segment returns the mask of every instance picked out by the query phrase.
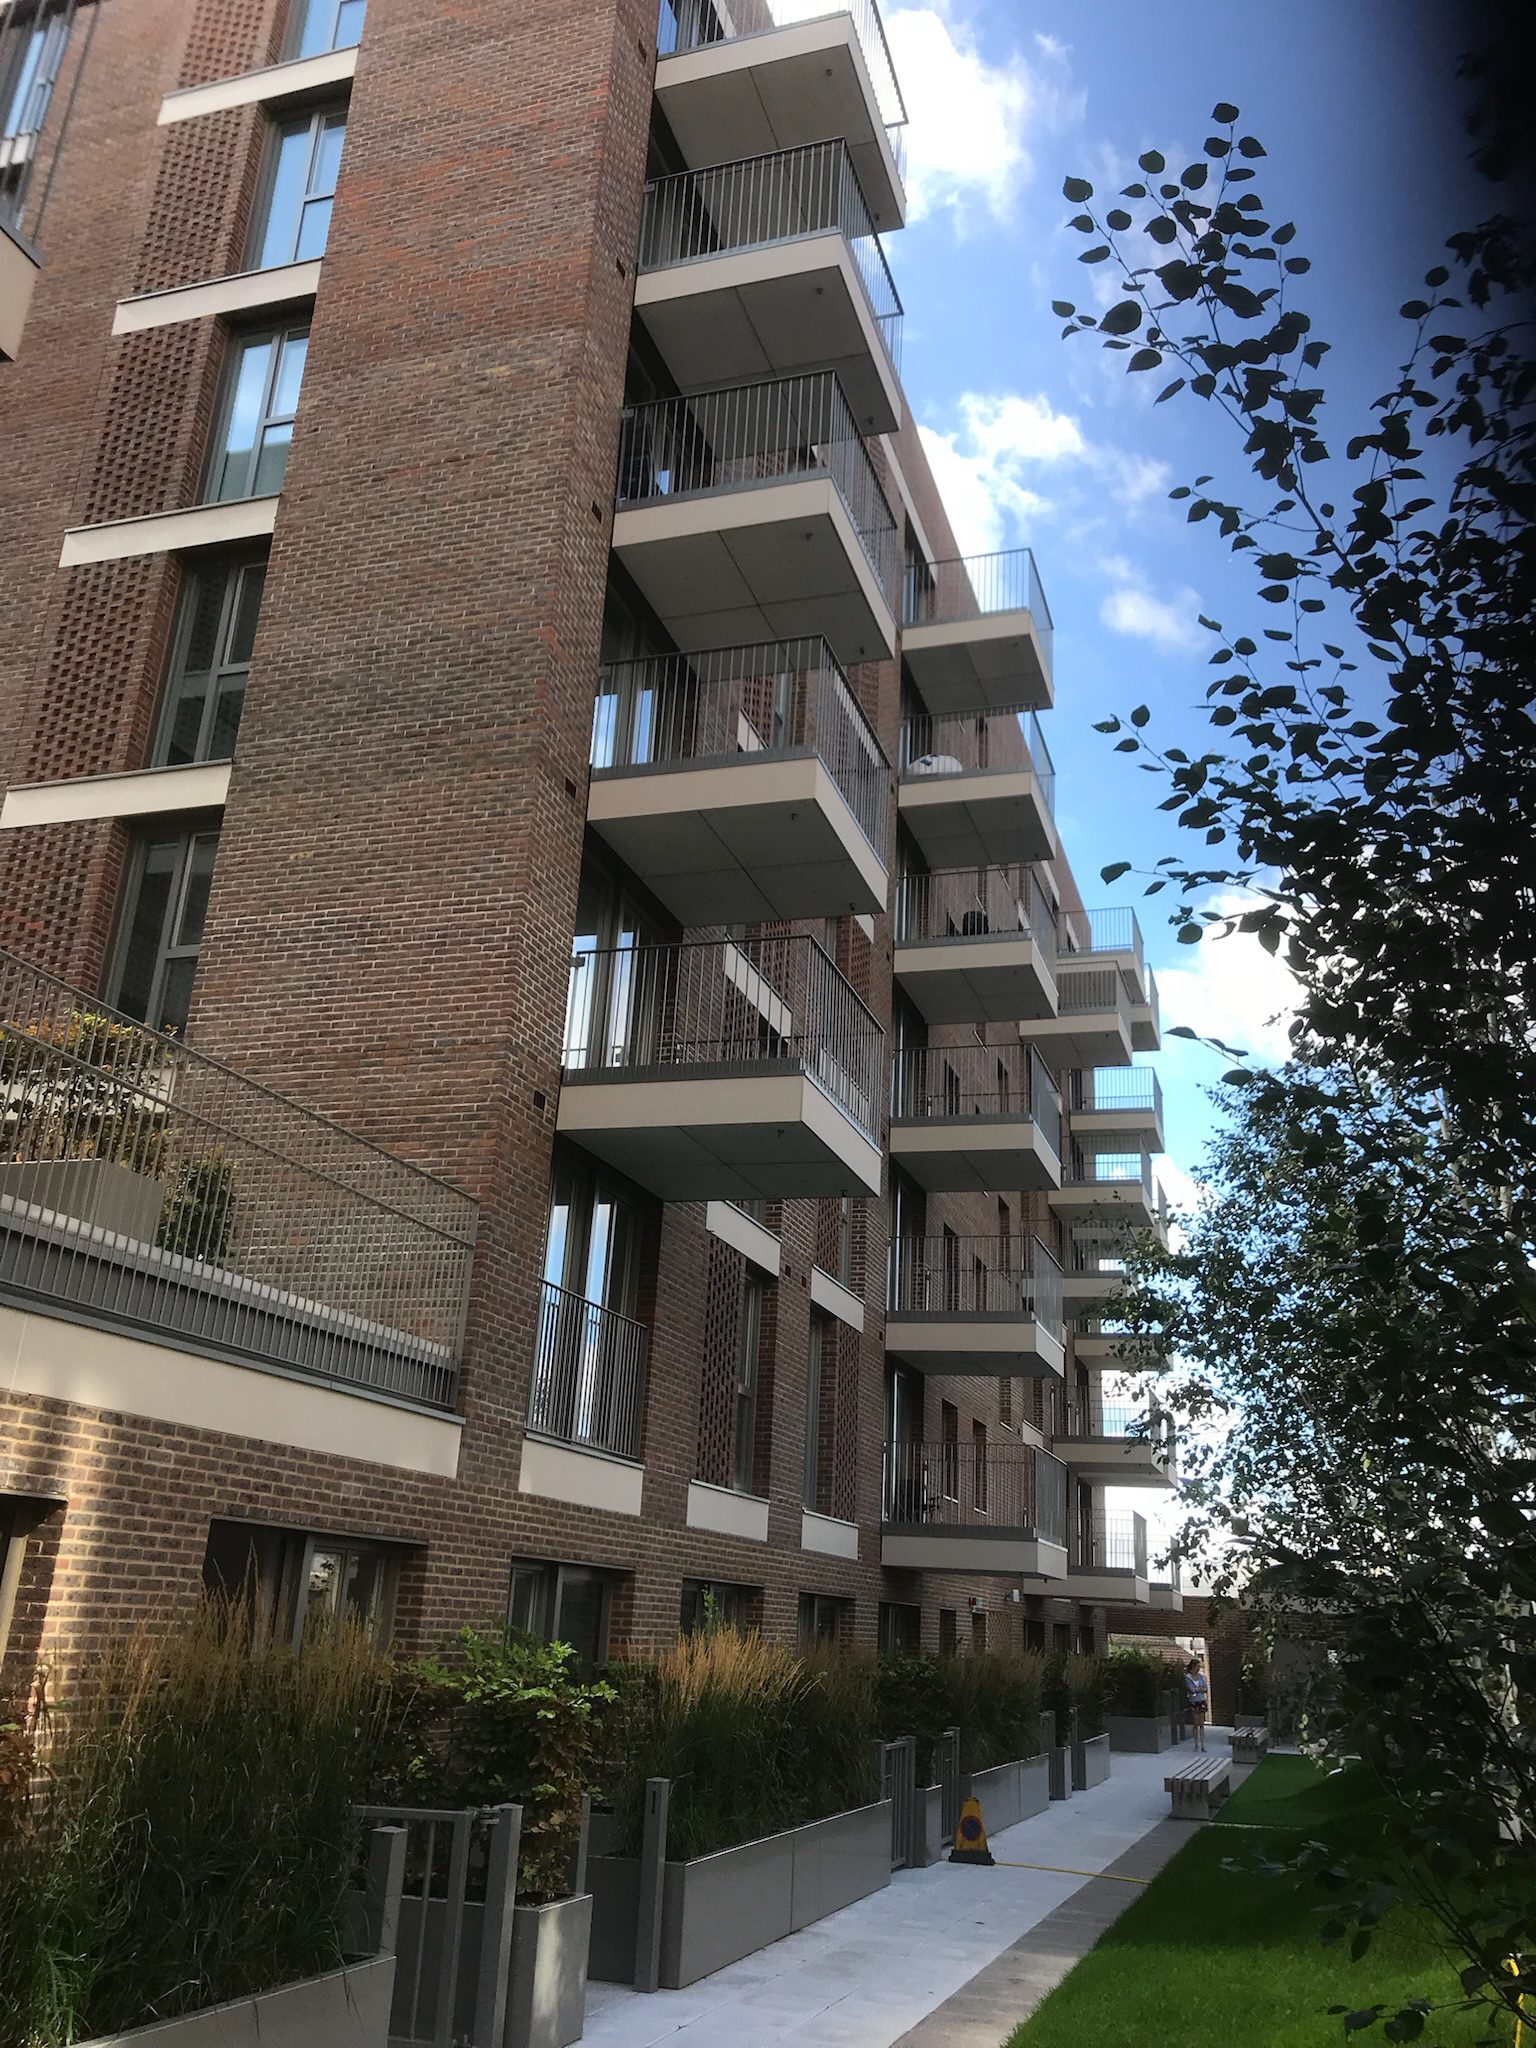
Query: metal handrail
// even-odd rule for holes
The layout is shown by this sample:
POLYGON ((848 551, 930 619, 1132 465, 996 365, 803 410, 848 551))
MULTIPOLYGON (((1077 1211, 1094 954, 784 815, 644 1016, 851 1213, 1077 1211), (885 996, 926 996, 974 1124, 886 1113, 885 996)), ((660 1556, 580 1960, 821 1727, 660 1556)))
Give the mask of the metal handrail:
POLYGON ((1108 1011, 1117 1012, 1129 1023, 1130 1003, 1120 973, 1115 968, 1079 969, 1063 965, 1057 977, 1058 1000, 1057 1013, 1062 1016, 1096 1014, 1108 1011))
POLYGON ((907 874, 898 883, 895 906, 895 936, 898 944, 1027 935, 1051 958, 1056 953, 1056 918, 1051 901, 1028 864, 1014 866, 907 874))
POLYGON ((1086 954, 1113 952, 1133 954, 1139 974, 1144 968, 1144 946, 1138 918, 1131 906, 1113 906, 1107 908, 1069 912, 1064 919, 1064 942, 1075 952, 1086 954))
POLYGON ((912 715, 902 722, 899 762, 902 781, 916 781, 944 775, 999 773, 1024 769, 1032 771, 1047 813, 1054 813, 1055 771, 1036 714, 1026 707, 953 713, 912 715))
POLYGON ((1120 1154, 1099 1153, 1077 1154, 1064 1163, 1062 1186, 1079 1188, 1134 1183, 1141 1185, 1150 1208, 1153 1200, 1152 1164, 1150 1155, 1145 1152, 1120 1154))
POLYGON ((1062 1112, 1059 1089, 1037 1050, 1013 1041, 1005 1045, 909 1046, 902 1049, 893 1064, 891 1114, 894 1121, 951 1120, 976 1117, 1032 1121, 1052 1151, 1061 1156, 1062 1112))
POLYGON ((902 305, 846 142, 833 140, 653 179, 646 185, 638 252, 638 269, 643 273, 830 232, 840 233, 849 245, 870 312, 893 368, 900 367, 902 305))
POLYGON ((594 713, 592 768, 594 779, 647 770, 815 756, 823 762, 873 849, 888 864, 891 825, 888 761, 837 660, 823 639, 808 638, 690 654, 676 653, 611 665, 602 672, 594 713))
POLYGON ((646 945, 578 952, 572 960, 564 1065, 567 1083, 602 1070, 674 1071, 683 1068, 795 1067, 818 1086, 864 1135, 876 1140, 883 1034, 877 1021, 817 942, 807 935, 646 945))
POLYGON ((953 1316, 1018 1316, 1064 1339, 1061 1268, 1039 1238, 943 1235, 894 1239, 889 1248, 887 1313, 953 1316))
POLYGON ((907 116, 876 0, 793 0, 755 0, 732 8, 730 22, 723 19, 716 0, 659 0, 658 55, 663 57, 844 12, 850 16, 870 77, 881 119, 888 127, 901 128, 907 116))
POLYGON ((1131 1066, 1124 1068, 1075 1070, 1072 1079, 1070 1108, 1075 1115, 1103 1111, 1151 1111, 1161 1120, 1163 1107, 1159 1077, 1152 1068, 1131 1066))
POLYGON ((161 1330, 328 1380, 354 1382, 452 1407, 478 1211, 470 1197, 172 1037, 151 1030, 6 952, 0 952, 0 1288, 124 1324, 161 1330))
POLYGON ((1137 1512, 1122 1510, 1099 1510, 1094 1517, 1092 1533, 1092 1556, 1082 1561, 1086 1565, 1106 1570, 1130 1572, 1140 1579, 1148 1577, 1148 1537, 1145 1517, 1137 1512))
POLYGON ((619 507, 782 482, 796 476, 829 475, 840 492, 883 593, 894 607, 899 577, 898 527, 842 387, 834 372, 822 372, 653 401, 627 408, 623 416, 616 500, 619 507))
POLYGON ((1067 1435, 1076 1438, 1119 1441, 1147 1441, 1163 1454, 1170 1448, 1173 1433, 1172 1420, 1155 1402, 1145 1409, 1131 1404, 1085 1401, 1069 1395, 1067 1405, 1067 1435))
POLYGON ((641 1455, 649 1334, 644 1324, 600 1303, 590 1301, 548 1280, 542 1286, 536 1349, 528 1411, 528 1428, 566 1442, 634 1460, 641 1455))
POLYGON ((1032 1531, 1043 1540, 1064 1546, 1066 1539, 1067 1468, 1041 1447, 1013 1442, 964 1442, 947 1439, 935 1442, 889 1441, 884 1448, 883 1518, 887 1525, 902 1527, 987 1523, 998 1529, 1032 1531))
POLYGON ((987 554, 945 559, 916 567, 909 573, 904 594, 903 625, 907 627, 964 622, 1006 612, 1029 612, 1048 672, 1052 664, 1053 622, 1032 550, 1026 547, 987 554))

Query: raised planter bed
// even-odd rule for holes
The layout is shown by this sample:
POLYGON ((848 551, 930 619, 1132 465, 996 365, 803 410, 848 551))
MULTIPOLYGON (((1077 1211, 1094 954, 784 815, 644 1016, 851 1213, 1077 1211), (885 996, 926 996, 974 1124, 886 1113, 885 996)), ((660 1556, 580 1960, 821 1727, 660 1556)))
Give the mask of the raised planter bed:
POLYGON ((565 2048, 581 2039, 584 2029, 588 1959, 593 1908, 590 1892, 537 1906, 515 1907, 508 1989, 506 2039, 522 2048, 565 2048))
POLYGON ((1042 1755, 997 1766, 970 1776, 966 1796, 974 1797, 980 1802, 983 1819, 989 1834, 1000 1832, 1041 1811, 1048 1805, 1051 1797, 1048 1755, 1042 1755))
POLYGON ((1053 1746, 1047 1752, 1049 1798, 1054 1801, 1068 1799, 1073 1788, 1072 1751, 1066 1746, 1053 1746))
POLYGON ((80 2044, 80 2048, 222 2048, 349 2048, 387 2048, 395 1969, 394 1955, 380 1955, 266 1992, 80 2044))
POLYGON ((1151 1716, 1110 1715, 1106 1717, 1106 1728, 1111 1750, 1124 1753, 1161 1753, 1174 1745, 1174 1737, 1169 1717, 1164 1714, 1151 1716))
MULTIPOLYGON (((891 1871, 891 1804, 884 1801, 689 1861, 668 1861, 663 1867, 660 1982, 665 1989, 682 1988, 889 1884, 891 1871)), ((640 1859, 592 1854, 586 1870, 592 1899, 589 1975, 604 1981, 633 1982, 641 1883, 640 1859)), ((939 1788, 933 1788, 936 1827, 939 1788)))
POLYGON ((913 1867, 928 1867, 941 1860, 949 1847, 943 1824, 943 1787, 939 1785, 918 1788, 916 1795, 920 1836, 913 1846, 913 1867))
POLYGON ((1111 1748, 1110 1737, 1106 1734, 1077 1741, 1072 1746, 1072 1784, 1074 1790, 1089 1790, 1106 1781, 1111 1774, 1111 1748))

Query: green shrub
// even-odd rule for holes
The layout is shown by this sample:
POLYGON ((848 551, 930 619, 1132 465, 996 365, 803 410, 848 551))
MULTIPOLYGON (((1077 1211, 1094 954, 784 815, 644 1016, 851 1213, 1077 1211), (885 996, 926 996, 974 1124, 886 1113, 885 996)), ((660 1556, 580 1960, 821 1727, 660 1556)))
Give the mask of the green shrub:
MULTIPOLYGON (((361 1839, 354 1807, 362 1799, 382 1729, 388 1670, 360 1636, 348 1631, 316 1639, 299 1657, 283 1646, 256 1645, 227 1610, 209 1610, 164 1633, 127 1635, 91 1660, 53 1714, 37 1747, 39 1770, 24 1804, 12 1796, 0 1830, 0 2041, 8 2048, 51 2048, 265 1990, 336 1966, 340 1960, 361 1839)), ((30 1761, 31 1733, 12 1719, 8 1755, 30 1761)))
POLYGON ((950 1692, 948 1725, 958 1726, 961 1734, 961 1769, 969 1774, 1037 1754, 1040 1747, 1039 1716, 1044 1694, 1044 1655, 1037 1653, 990 1652, 942 1660, 950 1692))
POLYGON ((954 1724, 951 1667, 961 1660, 918 1654, 879 1659, 875 1680, 878 1735, 887 1742, 911 1735, 916 1741, 916 1773, 919 1786, 933 1782, 933 1748, 942 1733, 954 1724))
POLYGON ((582 1800, 591 1787, 595 1756, 615 1693, 608 1684, 583 1682, 575 1671, 576 1651, 564 1643, 546 1643, 504 1628, 464 1629, 456 1639, 454 1661, 433 1657, 404 1668, 396 1678, 387 1751, 373 1785, 373 1800, 462 1809, 516 1803, 522 1807, 518 1881, 518 1898, 540 1903, 567 1894, 579 1837, 582 1800))
POLYGON ((1088 1739, 1104 1733, 1107 1682, 1104 1657, 1057 1651, 1046 1660, 1044 1680, 1044 1706, 1056 1715, 1057 1744, 1066 1743, 1072 1714, 1076 1712, 1078 1737, 1088 1739))
POLYGON ((220 1260, 228 1250, 234 1218, 234 1163, 218 1152, 207 1157, 179 1164, 163 1203, 157 1230, 157 1244, 165 1250, 206 1261, 220 1260))
POLYGON ((1166 1692, 1176 1683, 1177 1673, 1168 1660, 1152 1652, 1126 1648, 1111 1649, 1104 1661, 1104 1710, 1109 1715, 1155 1717, 1164 1712, 1166 1692))

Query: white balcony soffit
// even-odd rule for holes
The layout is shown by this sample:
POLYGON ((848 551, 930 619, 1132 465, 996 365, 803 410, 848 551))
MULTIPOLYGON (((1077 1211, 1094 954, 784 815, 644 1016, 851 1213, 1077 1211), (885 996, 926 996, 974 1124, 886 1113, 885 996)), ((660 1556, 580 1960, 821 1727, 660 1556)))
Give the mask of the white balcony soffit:
POLYGON ((952 1526, 943 1525, 926 1528, 887 1528, 881 1535, 881 1561, 884 1568, 983 1575, 1003 1573, 1053 1581, 1066 1573, 1067 1553, 1062 1545, 1016 1531, 977 1524, 952 1526))
POLYGON ((686 1526, 761 1543, 768 1541, 769 1503, 766 1499, 694 1480, 688 1485, 686 1526))
POLYGON ((926 774, 905 771, 898 786, 899 813, 932 871, 949 871, 974 867, 1008 867, 1021 861, 1046 862, 1062 858, 1061 843, 1035 774, 1027 765, 1005 769, 926 774))
POLYGON ((65 533, 58 565, 63 568, 165 553, 182 552, 270 536, 274 530, 279 498, 274 494, 68 529, 65 533))
POLYGON ((1060 1179, 1060 1161, 1028 1114, 1010 1117, 975 1114, 948 1119, 923 1117, 891 1121, 890 1154, 928 1193, 991 1192, 1004 1188, 1034 1191, 1055 1189, 1060 1179))
POLYGON ((1050 1018, 1056 1002, 1056 987, 1049 962, 1031 936, 1023 932, 1001 932, 970 937, 898 940, 894 952, 895 974, 928 1023, 949 1025, 1050 1018))
POLYGON ((1065 1344, 1029 1315, 946 1315, 940 1311, 921 1313, 889 1312, 886 1323, 886 1355, 925 1373, 944 1375, 1059 1378, 1065 1365, 1065 1344))
POLYGON ((231 774, 230 761, 202 763, 12 786, 0 806, 0 830, 102 819, 150 816, 221 807, 225 803, 231 774))
POLYGON ((117 302, 111 333, 116 336, 188 321, 289 307, 315 298, 321 271, 321 259, 244 272, 209 281, 133 296, 117 302))
POLYGON ((39 267, 38 259, 31 251, 0 226, 0 361, 14 361, 17 357, 39 267))
POLYGON ((642 1513, 644 1470, 640 1465, 587 1450, 528 1436, 523 1443, 518 1485, 520 1493, 635 1517, 642 1513))
POLYGON ((1032 1018, 1020 1025, 1020 1038, 1037 1048, 1052 1070, 1058 1073, 1071 1069, 1122 1067, 1132 1065, 1132 1047, 1127 1016, 1121 1011, 1094 1012, 1032 1018))
POLYGON ((158 125, 166 125, 251 104, 274 105, 322 93, 349 82, 355 74, 358 51, 354 46, 174 91, 165 97, 158 113, 158 125))
POLYGON ((963 710, 1000 710, 1015 706, 1048 710, 1055 699, 1050 667, 1042 653, 1032 614, 1024 609, 993 613, 973 619, 910 625, 903 630, 902 655, 929 711, 934 715, 963 710))

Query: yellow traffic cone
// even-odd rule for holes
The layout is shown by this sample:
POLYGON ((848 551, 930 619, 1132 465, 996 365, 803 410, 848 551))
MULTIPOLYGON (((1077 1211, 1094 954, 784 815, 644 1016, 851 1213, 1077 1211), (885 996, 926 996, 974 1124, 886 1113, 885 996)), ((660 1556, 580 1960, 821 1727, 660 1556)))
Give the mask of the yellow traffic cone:
POLYGON ((964 1802, 955 1832, 954 1841, 949 1860, 953 1863, 993 1866, 994 1859, 989 1849, 979 1801, 972 1796, 964 1802))

